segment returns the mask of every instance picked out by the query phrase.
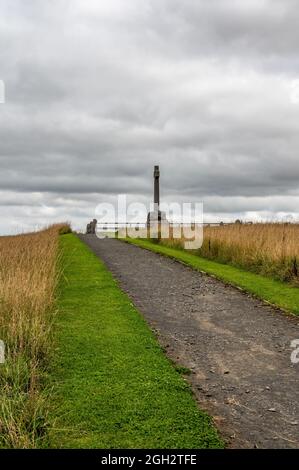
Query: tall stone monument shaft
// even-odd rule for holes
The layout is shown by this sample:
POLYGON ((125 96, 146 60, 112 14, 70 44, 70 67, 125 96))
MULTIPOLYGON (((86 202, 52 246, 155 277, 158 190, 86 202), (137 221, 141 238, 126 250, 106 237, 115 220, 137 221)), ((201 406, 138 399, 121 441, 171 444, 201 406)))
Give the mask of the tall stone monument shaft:
POLYGON ((160 173, 159 166, 155 164, 154 169, 154 175, 153 173, 154 181, 154 209, 153 211, 148 213, 147 220, 147 226, 153 226, 155 227, 158 223, 161 227, 161 223, 165 224, 168 223, 167 221, 165 212, 161 212, 160 209, 160 190, 159 183, 160 173))
POLYGON ((155 165, 157 166, 154 166, 154 198, 155 210, 159 210, 160 200, 160 194, 159 181, 160 175, 159 166, 155 165))

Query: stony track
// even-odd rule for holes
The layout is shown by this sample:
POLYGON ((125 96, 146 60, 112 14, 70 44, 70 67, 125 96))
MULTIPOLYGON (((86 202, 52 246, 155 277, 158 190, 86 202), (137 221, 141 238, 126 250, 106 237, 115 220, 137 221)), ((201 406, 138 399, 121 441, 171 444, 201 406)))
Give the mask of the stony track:
POLYGON ((299 448, 299 364, 292 364, 290 360, 290 341, 299 338, 299 318, 289 316, 234 288, 212 278, 197 272, 173 260, 116 240, 108 239, 101 240, 92 235, 80 237, 106 264, 118 281, 121 287, 130 297, 157 335, 160 342, 171 359, 191 370, 191 374, 186 376, 191 384, 200 407, 208 411, 229 447, 242 448, 299 448))

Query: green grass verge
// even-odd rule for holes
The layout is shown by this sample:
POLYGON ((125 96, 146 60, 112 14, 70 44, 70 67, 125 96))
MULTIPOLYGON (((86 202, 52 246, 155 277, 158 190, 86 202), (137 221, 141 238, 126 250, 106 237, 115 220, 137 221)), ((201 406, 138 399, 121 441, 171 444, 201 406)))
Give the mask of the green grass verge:
POLYGON ((57 348, 50 376, 53 388, 50 435, 50 446, 68 448, 216 448, 223 445, 207 414, 199 410, 188 384, 166 357, 153 334, 140 314, 133 306, 126 294, 122 292, 106 267, 76 236, 71 234, 61 237, 63 253, 64 275, 60 288, 59 311, 56 323, 56 340, 57 348))
POLYGON ((234 267, 206 259, 185 250, 172 248, 157 244, 148 240, 140 239, 126 239, 125 241, 160 254, 173 258, 195 269, 206 273, 212 275, 225 282, 239 287, 261 299, 266 301, 291 313, 299 315, 299 288, 290 286, 285 283, 268 278, 234 267))

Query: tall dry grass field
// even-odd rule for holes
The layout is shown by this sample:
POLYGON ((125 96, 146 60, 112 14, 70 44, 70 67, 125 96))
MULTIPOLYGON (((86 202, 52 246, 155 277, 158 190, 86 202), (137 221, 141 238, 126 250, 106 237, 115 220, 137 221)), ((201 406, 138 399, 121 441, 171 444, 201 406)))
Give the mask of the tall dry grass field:
MULTIPOLYGON (((297 285, 299 284, 299 224, 281 223, 256 223, 252 224, 236 224, 217 226, 210 226, 204 227, 204 239, 202 247, 198 251, 199 255, 207 258, 241 267, 248 270, 285 281, 290 281, 297 285)), ((183 247, 183 240, 167 240, 164 244, 183 247)))
POLYGON ((46 395, 44 389, 44 377, 51 348, 51 331, 54 314, 55 291, 58 277, 59 232, 63 229, 64 225, 56 225, 40 232, 8 237, 0 237, 0 339, 4 341, 6 359, 4 364, 0 364, 0 447, 30 448, 35 446, 45 436, 46 422, 46 395))

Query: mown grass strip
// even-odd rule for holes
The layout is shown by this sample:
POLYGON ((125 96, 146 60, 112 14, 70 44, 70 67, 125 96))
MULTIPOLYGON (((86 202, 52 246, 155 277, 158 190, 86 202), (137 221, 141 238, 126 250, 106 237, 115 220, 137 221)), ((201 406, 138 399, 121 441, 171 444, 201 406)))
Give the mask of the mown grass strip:
POLYGON ((75 235, 66 235, 62 237, 64 276, 60 290, 59 313, 56 328, 57 348, 51 374, 54 389, 50 441, 52 447, 79 448, 202 448, 221 447, 222 443, 208 416, 198 408, 187 383, 166 357, 150 329, 125 293, 121 291, 111 274, 100 260, 75 235))
POLYGON ((172 248, 157 244, 149 240, 141 239, 128 239, 124 240, 145 249, 151 250, 156 253, 170 257, 182 262, 195 269, 206 273, 212 275, 225 282, 241 288, 261 299, 294 314, 299 315, 299 288, 290 286, 282 282, 246 271, 238 268, 208 260, 185 250, 172 248))

